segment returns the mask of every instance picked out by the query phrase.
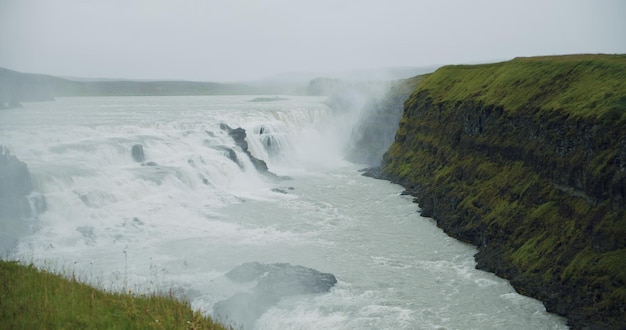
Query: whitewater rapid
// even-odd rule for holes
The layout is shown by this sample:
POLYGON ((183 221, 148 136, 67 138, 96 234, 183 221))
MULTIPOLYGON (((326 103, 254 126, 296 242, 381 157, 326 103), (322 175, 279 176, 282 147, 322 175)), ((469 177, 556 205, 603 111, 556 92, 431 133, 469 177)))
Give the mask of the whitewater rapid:
POLYGON ((107 289, 137 292, 168 292, 190 301, 193 307, 211 315, 213 305, 247 287, 224 280, 224 274, 239 264, 252 261, 301 265, 336 275, 338 282, 329 293, 287 297, 270 307, 252 326, 262 329, 565 329, 564 319, 548 313, 540 302, 517 294, 506 281, 474 268, 475 248, 448 237, 429 219, 420 217, 410 197, 401 195, 401 186, 361 176, 358 170, 364 166, 342 160, 358 116, 332 112, 319 97, 297 97, 271 102, 250 102, 247 96, 200 96, 196 97, 145 97, 61 98, 53 102, 29 103, 24 108, 0 111, 0 142, 29 167, 36 191, 46 197, 47 210, 35 218, 32 233, 19 238, 18 244, 7 257, 72 274, 84 281, 107 289), (245 128, 250 153, 267 162, 270 171, 293 180, 272 181, 257 172, 245 154, 220 125, 245 128), (134 145, 142 145, 146 161, 135 162, 130 151, 134 145), (235 152, 238 163, 229 158, 229 149, 235 152))

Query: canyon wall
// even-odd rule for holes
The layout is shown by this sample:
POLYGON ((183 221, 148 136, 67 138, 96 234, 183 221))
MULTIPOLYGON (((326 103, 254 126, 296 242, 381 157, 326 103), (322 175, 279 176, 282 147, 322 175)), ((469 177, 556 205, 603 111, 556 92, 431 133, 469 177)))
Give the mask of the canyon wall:
POLYGON ((447 66, 426 77, 404 104, 404 110, 394 142, 384 156, 381 166, 370 170, 368 174, 401 184, 415 197, 423 215, 433 217, 449 235, 478 246, 477 267, 509 279, 518 292, 542 300, 548 310, 566 316, 572 328, 625 328, 626 322, 626 55, 573 55, 514 59, 508 62, 470 66, 447 66))

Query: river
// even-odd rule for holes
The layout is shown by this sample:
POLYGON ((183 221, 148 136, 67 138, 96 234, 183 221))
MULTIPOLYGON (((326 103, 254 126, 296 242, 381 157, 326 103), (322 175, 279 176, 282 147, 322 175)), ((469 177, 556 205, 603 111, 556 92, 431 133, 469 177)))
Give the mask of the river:
POLYGON ((319 97, 290 97, 262 102, 250 102, 253 96, 195 96, 191 97, 118 97, 62 98, 51 102, 27 103, 24 108, 0 111, 0 142, 29 166, 36 192, 45 197, 47 208, 32 220, 32 232, 20 237, 9 257, 70 274, 105 289, 139 292, 169 292, 189 300, 192 306, 210 315, 215 304, 248 287, 228 282, 223 274, 243 262, 291 263, 334 274, 339 282, 327 293, 287 296, 271 306, 248 326, 255 329, 566 329, 565 320, 547 312, 539 301, 517 294, 507 281, 475 268, 475 248, 446 236, 431 219, 421 217, 410 196, 402 196, 400 186, 362 176, 359 171, 365 166, 342 160, 358 117, 332 112, 319 97), (245 154, 219 124, 245 128, 250 153, 266 161, 271 171, 292 180, 272 181, 259 174, 245 154), (130 155, 133 145, 141 145, 146 159, 138 162, 130 155))

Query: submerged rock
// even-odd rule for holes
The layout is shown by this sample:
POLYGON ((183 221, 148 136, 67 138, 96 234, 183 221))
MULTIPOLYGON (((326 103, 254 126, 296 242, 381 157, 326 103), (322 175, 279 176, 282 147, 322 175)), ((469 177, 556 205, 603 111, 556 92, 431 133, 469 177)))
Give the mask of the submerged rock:
POLYGON ((240 163, 236 153, 233 149, 225 146, 216 146, 215 149, 222 151, 223 151, 227 158, 239 165, 241 167, 242 167, 241 163, 240 163))
POLYGON ((256 262, 249 262, 236 267, 225 275, 229 279, 239 282, 249 282, 255 280, 259 281, 254 290, 258 292, 261 291, 280 296, 284 296, 328 292, 337 282, 334 275, 327 273, 322 273, 314 269, 297 265, 292 265, 288 263, 263 264, 256 262))
POLYGON ((285 297, 308 294, 328 293, 337 282, 335 276, 329 273, 323 273, 311 268, 287 263, 263 264, 256 262, 249 262, 236 267, 224 275, 232 281, 242 283, 258 281, 256 285, 251 292, 240 292, 225 300, 216 303, 213 309, 214 317, 222 322, 247 329, 252 328, 257 319, 273 305, 285 297))
POLYGON ((143 146, 140 144, 136 144, 132 146, 131 150, 131 154, 132 156, 135 161, 140 163, 144 161, 145 159, 145 155, 143 150, 143 146))

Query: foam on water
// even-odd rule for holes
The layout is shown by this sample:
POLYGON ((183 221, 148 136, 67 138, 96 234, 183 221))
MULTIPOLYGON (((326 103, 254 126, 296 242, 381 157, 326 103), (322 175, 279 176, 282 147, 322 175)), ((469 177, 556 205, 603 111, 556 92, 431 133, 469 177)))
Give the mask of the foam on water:
POLYGON ((70 98, 49 102, 27 104, 26 108, 0 112, 0 137, 17 157, 28 164, 37 191, 46 197, 47 211, 38 216, 38 230, 22 238, 10 257, 73 273, 88 283, 117 290, 172 292, 191 301, 192 306, 210 314, 215 303, 251 287, 226 280, 223 274, 243 262, 256 261, 264 263, 288 262, 334 274, 339 282, 329 293, 288 297, 276 303, 256 321, 256 329, 357 329, 564 328, 563 320, 547 313, 539 302, 516 294, 506 281, 475 269, 474 248, 444 235, 431 220, 419 217, 409 196, 400 196, 402 187, 358 175, 359 166, 342 160, 353 126, 363 113, 333 113, 319 98, 295 97, 290 100, 264 103, 246 101, 251 97, 217 96, 213 97, 70 98), (272 172, 293 177, 290 181, 274 182, 259 174, 243 151, 219 124, 245 128, 249 152, 267 162, 272 172), (142 144, 146 160, 141 164, 133 160, 130 151, 135 144, 142 144), (238 163, 231 160, 229 150, 235 153, 238 163))

